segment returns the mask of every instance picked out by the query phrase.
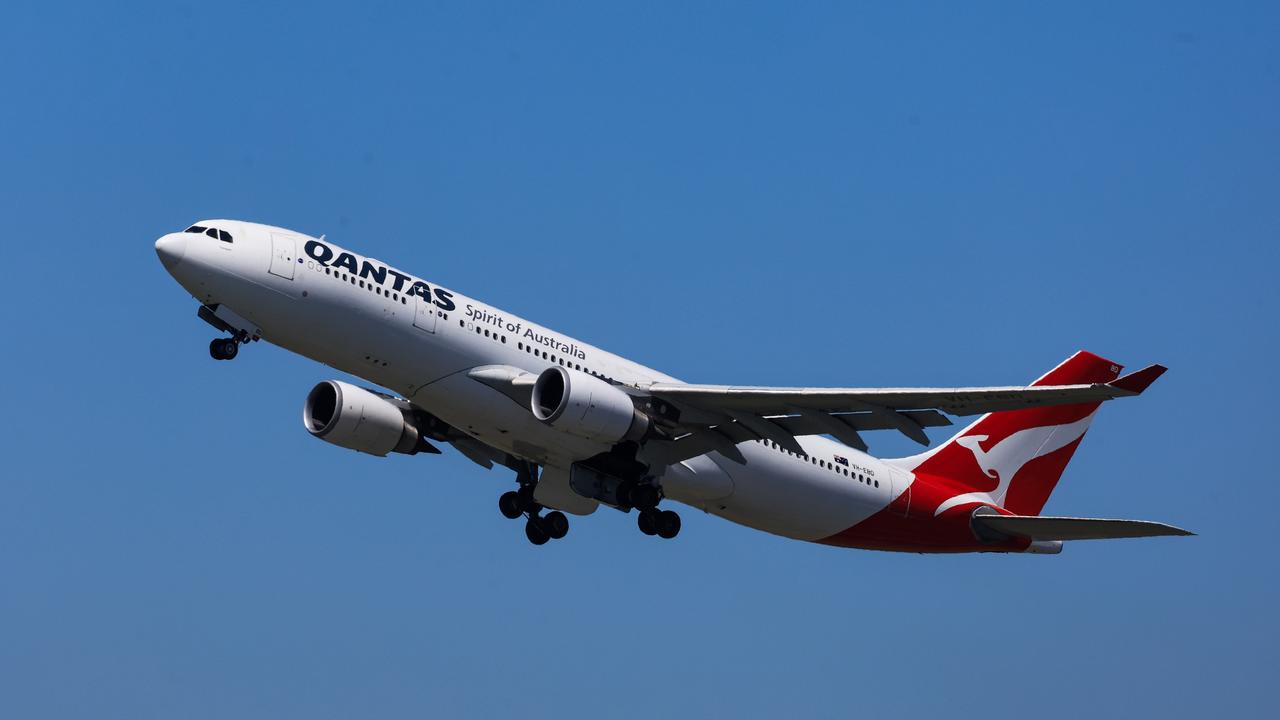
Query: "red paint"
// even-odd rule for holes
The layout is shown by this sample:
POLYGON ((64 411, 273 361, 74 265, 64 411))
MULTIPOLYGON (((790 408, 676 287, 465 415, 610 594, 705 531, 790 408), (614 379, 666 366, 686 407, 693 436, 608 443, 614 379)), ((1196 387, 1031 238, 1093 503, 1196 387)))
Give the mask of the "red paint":
MULTIPOLYGON (((1025 430, 1074 424, 1092 414, 1101 403, 1092 403, 998 412, 986 415, 926 457, 914 468, 915 478, 908 497, 903 488, 893 488, 899 494, 888 507, 859 524, 819 542, 839 546, 913 552, 1022 551, 1030 542, 1018 538, 995 544, 983 544, 970 529, 969 518, 975 508, 986 504, 1005 514, 1039 515, 1084 435, 1061 447, 1025 462, 1009 481, 1004 506, 976 500, 959 504, 938 514, 937 509, 950 499, 971 492, 990 493, 996 490, 1000 481, 983 470, 973 447, 986 454, 1011 435, 1025 430), (986 436, 982 439, 958 440, 986 436)), ((1118 378, 1121 366, 1082 350, 1032 384, 1038 386, 1110 383, 1118 378)), ((1126 389, 1144 390, 1164 369, 1154 366, 1127 377, 1126 389)), ((1012 441, 1015 446, 1024 438, 1037 436, 1033 432, 1012 441)), ((1028 455, 1035 455, 1036 448, 1027 444, 1028 455)))

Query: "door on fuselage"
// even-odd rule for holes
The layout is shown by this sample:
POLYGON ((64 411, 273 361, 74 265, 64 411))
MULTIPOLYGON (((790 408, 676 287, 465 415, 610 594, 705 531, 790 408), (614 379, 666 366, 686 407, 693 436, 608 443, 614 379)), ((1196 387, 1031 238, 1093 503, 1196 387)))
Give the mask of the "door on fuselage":
POLYGON ((269 273, 290 280, 294 280, 294 264, 296 260, 296 240, 291 236, 271 233, 272 253, 269 268, 269 273))
POLYGON ((419 295, 415 295, 415 311, 414 326, 428 333, 435 333, 438 313, 436 308, 432 301, 419 295))

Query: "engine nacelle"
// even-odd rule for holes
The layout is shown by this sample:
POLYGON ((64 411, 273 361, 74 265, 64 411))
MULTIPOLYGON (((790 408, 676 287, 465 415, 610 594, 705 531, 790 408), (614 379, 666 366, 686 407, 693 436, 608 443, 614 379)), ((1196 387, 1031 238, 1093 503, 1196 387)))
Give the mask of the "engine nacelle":
POLYGON ((304 407, 303 419, 306 429, 314 436, 338 446, 378 456, 384 456, 392 452, 411 454, 417 453, 422 446, 422 435, 407 404, 401 405, 388 398, 344 382, 329 380, 317 384, 308 394, 304 407))
POLYGON ((649 418, 636 409, 629 395, 603 380, 589 374, 560 367, 552 367, 540 373, 532 389, 531 410, 536 418, 557 429, 587 439, 607 443, 615 443, 625 438, 636 440, 643 436, 649 426, 649 418))

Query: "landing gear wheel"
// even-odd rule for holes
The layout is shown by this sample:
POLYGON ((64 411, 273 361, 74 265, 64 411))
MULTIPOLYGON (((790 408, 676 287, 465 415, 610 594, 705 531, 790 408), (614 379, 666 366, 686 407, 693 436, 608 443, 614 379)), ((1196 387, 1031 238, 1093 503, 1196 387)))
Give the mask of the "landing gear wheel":
POLYGON ((522 515, 524 506, 518 493, 514 491, 508 491, 500 496, 498 504, 500 511, 505 518, 512 519, 517 519, 522 515))
POLYGON ((658 530, 658 522, 660 513, 655 510, 645 510, 640 512, 636 522, 639 529, 643 534, 651 536, 656 534, 658 530))
POLYGON ((673 511, 667 510, 657 513, 656 524, 656 532, 658 536, 664 539, 671 539, 677 536, 681 527, 681 521, 679 515, 673 511))
POLYGON ((659 494, 656 488, 651 485, 637 485, 629 491, 629 499, 632 505, 637 508, 643 510, 651 510, 657 506, 660 500, 659 494))
POLYGON ((217 360, 229 360, 235 358, 238 352, 238 343, 233 339, 215 338, 209 345, 210 356, 217 360))
POLYGON ((536 516, 530 518, 526 524, 525 530, 528 540, 535 545, 542 545, 547 543, 551 538, 542 520, 536 516))
POLYGON ((551 539, 559 540, 565 537, 569 529, 569 522, 566 516, 560 511, 554 511, 549 513, 542 519, 547 532, 551 539))

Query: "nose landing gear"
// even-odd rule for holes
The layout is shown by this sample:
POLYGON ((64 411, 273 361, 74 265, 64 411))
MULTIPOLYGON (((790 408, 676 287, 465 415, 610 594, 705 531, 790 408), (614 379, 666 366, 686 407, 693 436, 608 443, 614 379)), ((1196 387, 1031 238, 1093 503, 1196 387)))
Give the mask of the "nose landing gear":
POLYGON ((553 511, 541 516, 544 507, 533 498, 536 468, 530 463, 525 463, 517 473, 517 480, 521 487, 515 491, 508 491, 500 496, 498 504, 500 512, 504 517, 514 520, 523 516, 527 517, 525 528, 526 537, 533 545, 543 545, 549 541, 565 538, 569 529, 569 521, 561 511, 553 511))

